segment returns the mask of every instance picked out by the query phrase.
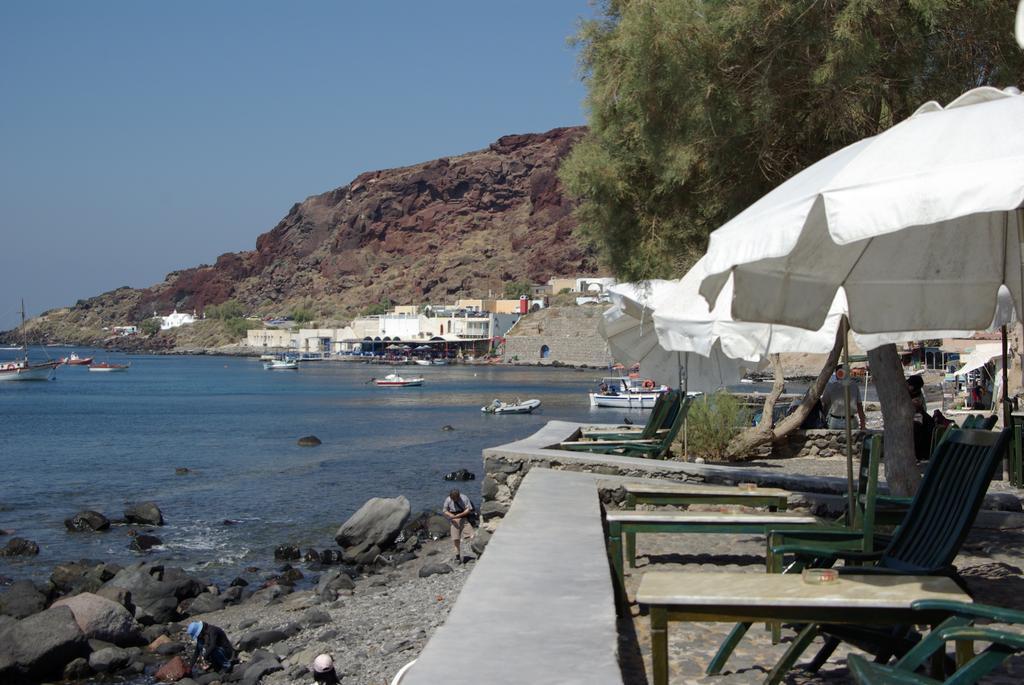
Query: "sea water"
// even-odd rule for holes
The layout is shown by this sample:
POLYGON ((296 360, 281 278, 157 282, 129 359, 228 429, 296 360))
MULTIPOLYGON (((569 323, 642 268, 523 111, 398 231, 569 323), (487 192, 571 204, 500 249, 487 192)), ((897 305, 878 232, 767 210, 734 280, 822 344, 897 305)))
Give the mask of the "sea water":
MULTIPOLYGON (((371 497, 407 496, 414 510, 439 509, 448 490, 457 485, 479 505, 483 449, 527 437, 550 420, 621 422, 624 410, 590 408, 587 395, 602 371, 498 366, 399 367, 399 374, 426 377, 423 388, 379 388, 368 380, 392 372, 390 367, 346 362, 303 362, 299 371, 266 371, 256 359, 205 356, 129 356, 79 348, 79 355, 132 365, 125 373, 92 373, 85 367, 60 367, 53 382, 0 382, 0 528, 37 542, 42 550, 36 558, 0 559, 0 576, 45 578, 56 563, 84 558, 129 563, 143 559, 178 565, 217 581, 229 580, 249 566, 272 568, 274 546, 285 543, 320 549, 333 547, 336 528, 371 497), (131 526, 119 525, 100 533, 69 533, 62 521, 81 510, 97 510, 112 519, 121 518, 127 502, 156 501, 167 521, 153 532, 164 544, 146 555, 129 550, 131 526), (495 398, 506 400, 539 398, 544 405, 532 415, 488 415, 479 410, 495 398), (477 475, 475 482, 445 482, 445 473, 464 468, 477 475), (312 448, 298 447, 297 438, 315 434, 323 444, 312 448)), ((46 348, 51 357, 64 357, 71 349, 46 348)), ((640 424, 646 416, 635 412, 631 417, 640 424)), ((16 353, 0 351, 0 360, 16 353)))

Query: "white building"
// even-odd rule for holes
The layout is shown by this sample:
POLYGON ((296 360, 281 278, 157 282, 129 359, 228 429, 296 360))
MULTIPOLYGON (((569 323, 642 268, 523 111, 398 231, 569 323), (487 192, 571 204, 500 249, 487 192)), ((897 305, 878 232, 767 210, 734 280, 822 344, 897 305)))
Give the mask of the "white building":
POLYGON ((194 314, 184 313, 180 313, 175 309, 169 316, 158 317, 154 313, 154 317, 161 319, 160 330, 167 330, 195 323, 196 319, 194 314))
POLYGON ((290 330, 272 328, 270 329, 251 329, 247 331, 246 340, 246 345, 250 347, 258 348, 291 349, 295 346, 294 341, 294 337, 290 330))

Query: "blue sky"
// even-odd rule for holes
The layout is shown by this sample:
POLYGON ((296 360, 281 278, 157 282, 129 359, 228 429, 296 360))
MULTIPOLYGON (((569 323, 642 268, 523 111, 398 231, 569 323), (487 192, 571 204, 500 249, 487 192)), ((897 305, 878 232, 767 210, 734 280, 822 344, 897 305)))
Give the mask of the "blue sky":
POLYGON ((399 166, 483 148, 500 136, 585 123, 584 90, 577 73, 576 53, 566 42, 580 18, 595 13, 587 0, 372 2, 59 2, 6 0, 0 12, 0 330, 17 324, 18 299, 24 296, 29 316, 124 285, 138 287, 160 282, 168 271, 212 262, 223 252, 253 249, 257 235, 272 228, 296 201, 348 183, 362 171, 399 166))

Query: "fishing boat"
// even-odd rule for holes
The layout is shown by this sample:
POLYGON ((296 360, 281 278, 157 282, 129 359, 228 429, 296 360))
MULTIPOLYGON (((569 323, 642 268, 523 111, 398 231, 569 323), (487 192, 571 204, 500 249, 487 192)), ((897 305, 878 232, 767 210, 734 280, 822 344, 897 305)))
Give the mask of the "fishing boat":
POLYGON ((378 378, 373 379, 375 384, 382 387, 409 387, 422 386, 424 382, 424 378, 420 377, 416 377, 406 378, 402 377, 396 373, 392 373, 382 378, 378 378))
POLYGON ((653 380, 627 377, 606 377, 601 379, 597 391, 589 393, 590 406, 607 407, 626 409, 648 409, 653 407, 658 397, 669 389, 666 385, 657 385, 653 380))
POLYGON ((132 364, 129 362, 125 364, 120 364, 109 362, 97 362, 99 363, 94 363, 89 366, 89 372, 126 372, 132 364))
POLYGON ((69 365, 90 365, 93 361, 94 357, 80 357, 76 352, 72 352, 70 355, 60 360, 62 364, 69 365))
POLYGON ((22 350, 21 358, 9 361, 0 362, 0 381, 14 381, 51 380, 61 362, 56 360, 34 363, 29 360, 28 355, 27 332, 25 326, 25 317, 24 304, 22 300, 21 315, 23 338, 23 342, 20 348, 12 348, 22 350))
POLYGON ((296 370, 300 367, 297 359, 275 359, 265 362, 263 366, 265 370, 296 370))
POLYGON ((491 403, 482 407, 481 411, 485 413, 494 414, 528 414, 541 405, 541 401, 537 399, 520 400, 517 398, 512 402, 503 402, 498 399, 494 399, 491 403))

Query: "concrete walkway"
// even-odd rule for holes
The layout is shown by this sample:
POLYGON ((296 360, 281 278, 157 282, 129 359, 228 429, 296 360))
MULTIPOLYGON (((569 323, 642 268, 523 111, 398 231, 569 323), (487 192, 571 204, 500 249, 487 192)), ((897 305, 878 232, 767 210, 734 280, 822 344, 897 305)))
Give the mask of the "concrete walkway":
POLYGON ((536 469, 526 476, 512 505, 463 588, 444 626, 438 629, 404 679, 401 685, 518 684, 621 684, 623 680, 618 661, 618 639, 613 590, 596 483, 592 475, 536 469))

